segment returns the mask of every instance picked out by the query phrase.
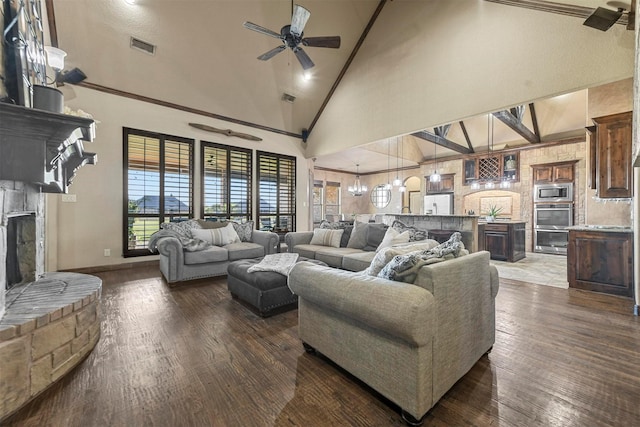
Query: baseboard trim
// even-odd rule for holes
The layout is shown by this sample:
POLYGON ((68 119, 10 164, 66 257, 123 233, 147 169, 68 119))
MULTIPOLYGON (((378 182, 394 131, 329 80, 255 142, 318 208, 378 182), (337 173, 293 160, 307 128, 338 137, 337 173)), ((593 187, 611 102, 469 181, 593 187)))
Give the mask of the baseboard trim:
POLYGON ((60 271, 77 273, 90 274, 109 271, 122 270, 134 268, 145 267, 154 267, 159 268, 159 260, 155 260, 151 261, 147 261, 126 263, 107 265, 88 267, 83 268, 71 269, 60 270, 60 271))

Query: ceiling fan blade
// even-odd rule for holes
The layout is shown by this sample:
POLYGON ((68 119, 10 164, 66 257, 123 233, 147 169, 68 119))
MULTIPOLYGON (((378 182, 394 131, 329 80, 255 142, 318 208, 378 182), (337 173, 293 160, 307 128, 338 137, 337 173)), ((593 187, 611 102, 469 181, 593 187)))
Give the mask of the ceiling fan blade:
POLYGON ((310 12, 302 6, 296 4, 294 7, 290 29, 291 33, 297 36, 301 36, 304 28, 310 16, 310 12))
POLYGON ((281 34, 277 33, 273 31, 258 25, 248 21, 245 21, 243 24, 244 27, 251 30, 270 36, 275 38, 282 39, 281 34))
POLYGON ((302 39, 302 44, 305 46, 315 47, 332 48, 339 48, 341 41, 340 36, 321 36, 317 37, 309 37, 302 39))
POLYGON ((306 53, 302 48, 297 47, 293 50, 297 58, 305 71, 311 68, 315 65, 308 55, 306 53))
POLYGON ((281 45, 259 56, 257 59, 265 61, 269 59, 286 49, 286 45, 281 45))

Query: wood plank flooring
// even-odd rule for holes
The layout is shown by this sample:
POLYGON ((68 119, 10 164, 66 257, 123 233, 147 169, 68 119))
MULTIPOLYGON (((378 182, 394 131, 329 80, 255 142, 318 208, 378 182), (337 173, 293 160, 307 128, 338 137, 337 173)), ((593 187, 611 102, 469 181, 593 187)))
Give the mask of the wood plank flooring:
MULTIPOLYGON (((209 279, 169 288, 154 267, 143 267, 95 274, 103 279, 103 312, 102 337, 92 354, 71 373, 3 423, 7 426, 401 426, 398 409, 324 358, 305 354, 297 337, 297 310, 263 320, 231 298, 226 288, 226 278, 209 279)), ((571 289, 560 289, 503 279, 497 299, 497 337, 492 353, 484 357, 431 409, 424 426, 640 426, 640 318, 632 316, 632 300, 571 289)))

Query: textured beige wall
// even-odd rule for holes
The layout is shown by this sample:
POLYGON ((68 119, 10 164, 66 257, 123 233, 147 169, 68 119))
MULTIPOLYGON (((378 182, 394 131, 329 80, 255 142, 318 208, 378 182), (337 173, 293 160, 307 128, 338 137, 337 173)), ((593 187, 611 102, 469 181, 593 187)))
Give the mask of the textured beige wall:
MULTIPOLYGON (((593 125, 591 118, 629 111, 633 110, 633 79, 629 78, 621 81, 588 89, 588 120, 587 125, 593 125)), ((586 189, 587 176, 584 176, 581 182, 585 189, 585 213, 584 224, 631 226, 632 210, 632 199, 600 199, 596 197, 596 190, 586 189)))

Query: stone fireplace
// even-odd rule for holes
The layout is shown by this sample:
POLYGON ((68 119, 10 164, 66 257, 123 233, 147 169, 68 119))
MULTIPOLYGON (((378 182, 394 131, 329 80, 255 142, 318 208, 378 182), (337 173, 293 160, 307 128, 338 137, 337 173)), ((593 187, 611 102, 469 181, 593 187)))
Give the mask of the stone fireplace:
POLYGON ((100 337, 100 299, 102 282, 99 278, 89 275, 63 272, 45 272, 45 193, 65 193, 79 167, 97 162, 95 154, 84 152, 82 141, 92 141, 94 136, 94 122, 90 119, 43 111, 0 102, 0 397, 0 425, 10 415, 73 369, 93 350, 100 337))

